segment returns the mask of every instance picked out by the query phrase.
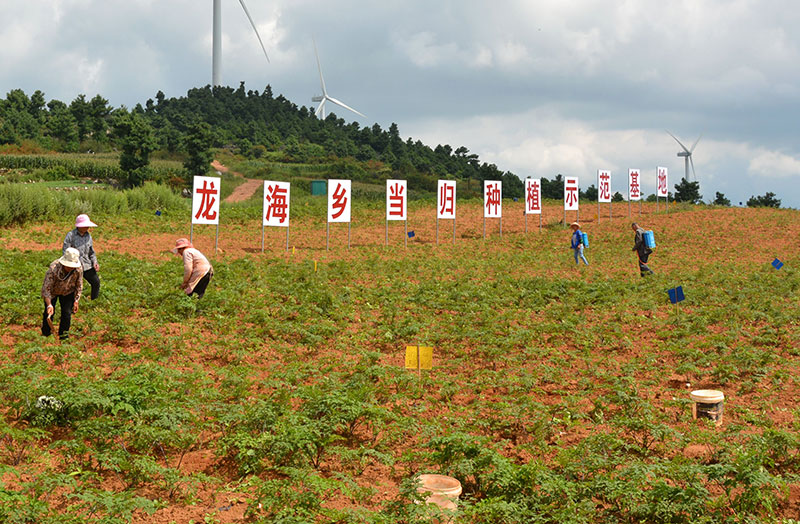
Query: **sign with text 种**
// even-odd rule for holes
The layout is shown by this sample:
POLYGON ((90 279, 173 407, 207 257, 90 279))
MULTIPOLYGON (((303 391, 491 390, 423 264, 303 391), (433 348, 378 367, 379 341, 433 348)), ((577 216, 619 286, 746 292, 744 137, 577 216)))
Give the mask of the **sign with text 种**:
POLYGON ((541 183, 540 179, 531 179, 529 178, 525 180, 525 214, 542 214, 541 197, 541 183))
POLYGON ((628 197, 629 201, 637 201, 641 199, 641 184, 640 169, 629 169, 628 197))
POLYGON ((564 186, 564 207, 565 211, 574 210, 579 210, 579 181, 578 177, 565 177, 564 186))
POLYGON ((598 170, 597 180, 598 194, 598 202, 603 203, 607 203, 612 201, 611 188, 610 184, 611 178, 611 170, 598 170))
POLYGON ((220 191, 220 183, 221 179, 217 177, 194 176, 193 184, 192 203, 192 224, 219 224, 220 191))
POLYGON ((437 189, 437 219, 456 219, 456 182, 448 180, 438 180, 437 189))
POLYGON ((280 227, 289 227, 290 205, 290 182, 285 182, 264 181, 263 226, 280 227))
POLYGON ((668 198, 668 169, 665 167, 657 167, 657 175, 656 179, 657 191, 656 195, 659 197, 668 198))
POLYGON ((486 180, 484 183, 484 218, 502 218, 502 181, 492 181, 486 180))
POLYGON ((350 180, 340 180, 330 179, 328 182, 328 211, 327 222, 335 222, 348 223, 351 221, 351 204, 352 196, 350 180))
POLYGON ((407 220, 407 180, 386 180, 386 221, 403 221, 407 220))

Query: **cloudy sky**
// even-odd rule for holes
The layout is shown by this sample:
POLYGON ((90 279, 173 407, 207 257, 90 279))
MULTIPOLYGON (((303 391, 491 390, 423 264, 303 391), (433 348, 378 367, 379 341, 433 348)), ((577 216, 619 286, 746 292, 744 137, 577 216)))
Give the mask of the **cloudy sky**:
MULTIPOLYGON (((582 188, 596 182, 597 169, 612 169, 612 190, 624 192, 628 168, 641 168, 645 174, 644 192, 653 193, 656 166, 669 167, 670 187, 684 174, 683 160, 675 155, 681 149, 665 130, 671 131, 689 148, 702 133, 692 158, 705 200, 711 200, 718 190, 736 203, 772 190, 786 206, 800 207, 800 35, 800 13, 795 0, 515 0, 403 0, 365 1, 245 0, 270 55, 268 64, 238 0, 222 0, 223 50, 223 84, 261 90, 267 84, 297 104, 311 106, 311 96, 321 93, 312 39, 316 39, 328 93, 362 112, 368 119, 339 109, 337 115, 364 125, 397 123, 402 134, 432 145, 465 146, 484 160, 523 177, 553 177, 558 173, 580 177, 582 188)), ((17 87, 69 102, 79 94, 101 94, 115 106, 143 103, 161 89, 168 97, 185 95, 188 89, 211 83, 211 0, 0 0, 0 96, 17 87)))

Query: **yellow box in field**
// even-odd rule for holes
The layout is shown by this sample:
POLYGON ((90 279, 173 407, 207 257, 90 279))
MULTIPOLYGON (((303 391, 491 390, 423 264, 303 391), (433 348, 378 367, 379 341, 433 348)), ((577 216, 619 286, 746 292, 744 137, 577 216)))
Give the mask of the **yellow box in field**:
POLYGON ((405 367, 408 369, 432 369, 433 347, 417 346, 406 346, 405 363, 405 367), (417 356, 419 350, 419 367, 417 361, 417 356))

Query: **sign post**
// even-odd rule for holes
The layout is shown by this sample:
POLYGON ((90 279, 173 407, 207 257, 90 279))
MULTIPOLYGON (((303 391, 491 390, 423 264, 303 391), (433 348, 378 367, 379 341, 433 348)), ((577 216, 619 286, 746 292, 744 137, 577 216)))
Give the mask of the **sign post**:
POLYGON ((456 182, 448 180, 438 180, 437 189, 437 208, 436 231, 436 243, 438 246, 439 240, 439 219, 453 219, 453 244, 455 244, 456 232, 456 182))
POLYGON ((350 247, 351 199, 352 201, 351 180, 340 180, 330 179, 328 182, 328 210, 326 234, 326 250, 329 250, 330 223, 345 222, 348 224, 348 250, 350 247))
POLYGON ((214 252, 217 253, 218 249, 219 225, 219 215, 221 178, 216 177, 194 176, 193 182, 192 205, 192 216, 190 230, 190 242, 193 242, 193 224, 216 224, 215 247, 214 252))
POLYGON ((261 251, 264 252, 264 232, 266 226, 275 227, 286 227, 286 250, 288 253, 289 247, 289 226, 290 204, 290 183, 286 182, 264 181, 264 193, 262 231, 262 242, 261 251))

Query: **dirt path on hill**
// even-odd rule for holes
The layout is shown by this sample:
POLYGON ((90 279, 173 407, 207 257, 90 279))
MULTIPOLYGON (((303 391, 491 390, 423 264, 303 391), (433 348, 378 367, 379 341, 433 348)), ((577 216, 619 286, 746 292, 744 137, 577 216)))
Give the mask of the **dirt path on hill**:
MULTIPOLYGON (((238 177, 244 178, 245 182, 236 187, 232 193, 223 202, 240 202, 248 199, 262 186, 263 182, 262 180, 245 178, 241 173, 231 171, 232 174, 238 177)), ((229 169, 215 159, 211 164, 214 169, 222 173, 229 172, 229 169)))

